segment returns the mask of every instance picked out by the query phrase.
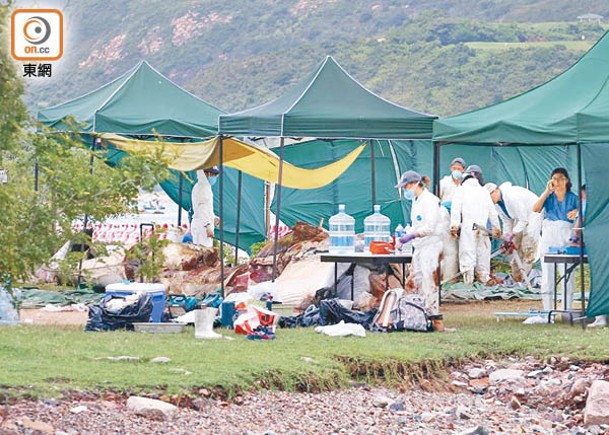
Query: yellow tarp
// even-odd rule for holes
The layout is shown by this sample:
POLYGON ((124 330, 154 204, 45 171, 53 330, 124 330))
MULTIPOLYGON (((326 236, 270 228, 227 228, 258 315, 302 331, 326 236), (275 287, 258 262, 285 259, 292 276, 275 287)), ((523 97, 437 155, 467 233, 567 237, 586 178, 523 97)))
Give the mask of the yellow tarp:
MULTIPOLYGON (((170 162, 170 168, 184 172, 219 165, 219 137, 204 142, 186 143, 135 140, 112 134, 103 134, 99 137, 124 151, 134 153, 147 153, 153 155, 159 155, 170 162)), ((270 182, 277 183, 279 172, 279 157, 270 151, 247 144, 234 138, 223 138, 223 161, 225 166, 240 170, 245 173, 270 182)), ((340 176, 357 158, 367 144, 362 144, 342 159, 317 169, 308 169, 294 166, 284 161, 283 165, 282 186, 299 189, 312 189, 322 187, 330 183, 340 176)))

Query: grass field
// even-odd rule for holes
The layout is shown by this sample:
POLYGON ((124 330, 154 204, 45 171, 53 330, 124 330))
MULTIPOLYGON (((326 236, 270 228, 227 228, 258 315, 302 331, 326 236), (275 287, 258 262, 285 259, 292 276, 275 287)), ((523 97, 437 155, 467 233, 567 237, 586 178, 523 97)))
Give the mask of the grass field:
POLYGON ((548 325, 523 325, 517 320, 496 322, 492 312, 510 310, 525 311, 538 302, 512 303, 474 303, 444 307, 446 325, 457 327, 457 332, 425 334, 418 333, 368 334, 366 338, 332 338, 318 335, 311 329, 279 330, 275 341, 249 341, 230 332, 222 331, 236 340, 196 341, 192 327, 180 335, 155 335, 130 332, 86 333, 78 327, 20 326, 0 328, 0 386, 18 388, 14 391, 38 394, 56 394, 63 389, 182 392, 197 387, 220 387, 229 393, 239 390, 261 388, 278 388, 288 390, 323 390, 346 386, 353 380, 394 385, 405 381, 405 377, 419 373, 422 364, 431 376, 440 376, 446 362, 477 358, 532 355, 541 358, 558 355, 584 360, 609 360, 607 348, 609 330, 587 330, 562 324, 548 325), (127 355, 141 358, 136 362, 112 362, 105 357, 127 355), (156 356, 166 356, 173 360, 167 364, 154 364, 149 361, 156 356))

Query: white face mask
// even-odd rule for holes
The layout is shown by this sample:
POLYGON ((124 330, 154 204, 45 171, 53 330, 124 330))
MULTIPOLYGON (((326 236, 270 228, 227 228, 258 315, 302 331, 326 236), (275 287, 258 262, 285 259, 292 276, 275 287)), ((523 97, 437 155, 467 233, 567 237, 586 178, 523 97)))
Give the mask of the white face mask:
POLYGON ((462 172, 458 170, 453 170, 451 174, 453 179, 456 180, 462 180, 463 178, 463 174, 462 172))
POLYGON ((413 201, 415 199, 416 195, 413 189, 405 189, 404 192, 404 198, 407 200, 413 201))

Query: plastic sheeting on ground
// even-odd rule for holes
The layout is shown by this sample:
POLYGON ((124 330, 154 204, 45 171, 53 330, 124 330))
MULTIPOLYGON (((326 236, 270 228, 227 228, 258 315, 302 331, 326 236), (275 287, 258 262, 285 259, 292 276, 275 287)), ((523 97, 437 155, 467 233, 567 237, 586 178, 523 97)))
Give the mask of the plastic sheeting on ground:
POLYGON ((85 289, 58 291, 54 291, 35 289, 22 289, 20 292, 21 308, 33 308, 44 307, 49 304, 66 305, 76 304, 80 303, 84 304, 97 303, 101 301, 104 297, 104 293, 96 293, 89 289, 85 289))
POLYGON ((310 256, 302 259, 296 262, 290 262, 286 268, 275 281, 275 289, 280 301, 286 304, 299 304, 307 298, 312 298, 319 289, 330 286, 334 284, 334 267, 333 263, 321 263, 319 256, 310 256))
POLYGON ((448 300, 452 299, 459 300, 474 300, 497 299, 516 299, 541 300, 540 289, 528 289, 525 284, 521 283, 515 284, 511 286, 503 286, 499 285, 491 286, 487 286, 481 283, 476 283, 469 285, 462 283, 457 283, 453 284, 445 284, 442 289, 442 300, 448 300))

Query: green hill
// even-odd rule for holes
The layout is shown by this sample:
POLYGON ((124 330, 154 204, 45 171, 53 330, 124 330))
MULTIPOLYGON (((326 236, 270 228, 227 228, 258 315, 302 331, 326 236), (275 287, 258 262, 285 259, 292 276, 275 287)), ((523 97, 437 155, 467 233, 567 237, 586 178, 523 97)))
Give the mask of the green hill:
POLYGON ((576 3, 569 0, 446 0, 426 1, 300 0, 159 1, 80 0, 63 6, 69 35, 65 58, 55 67, 54 78, 29 82, 28 105, 32 111, 84 93, 110 80, 144 59, 180 85, 228 112, 264 103, 280 94, 328 55, 332 55, 357 79, 372 90, 389 99, 416 109, 441 115, 453 114, 499 101, 543 82, 572 65, 604 32, 604 25, 576 23, 576 16, 587 13, 603 14, 609 21, 609 3, 605 0, 586 0, 576 3))

